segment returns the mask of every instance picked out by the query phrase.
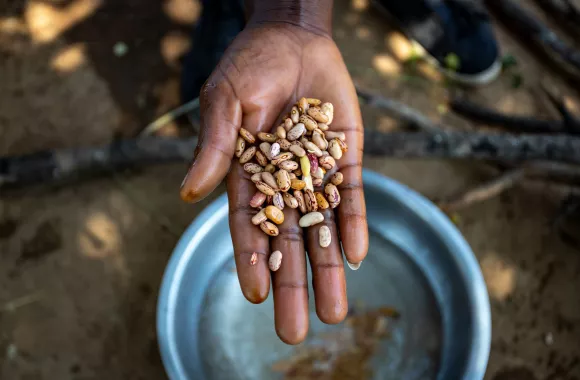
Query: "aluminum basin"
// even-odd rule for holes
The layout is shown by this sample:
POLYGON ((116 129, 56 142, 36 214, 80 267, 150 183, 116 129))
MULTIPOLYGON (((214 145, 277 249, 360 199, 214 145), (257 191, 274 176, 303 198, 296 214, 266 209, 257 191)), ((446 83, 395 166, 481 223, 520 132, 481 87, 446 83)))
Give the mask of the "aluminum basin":
MULTIPOLYGON (((367 307, 394 306, 402 316, 390 325, 391 337, 384 342, 372 362, 374 379, 404 379, 477 380, 483 378, 489 354, 491 334, 491 321, 488 295, 479 266, 469 246, 455 227, 435 205, 407 187, 366 169, 364 179, 370 239, 369 255, 357 272, 346 269, 349 304, 362 303, 367 307)), ((157 330, 161 354, 167 374, 172 379, 216 380, 259 379, 274 379, 282 377, 271 370, 272 363, 289 356, 297 347, 285 345, 277 338, 274 328, 272 295, 261 305, 254 305, 246 301, 239 288, 233 257, 233 249, 229 233, 227 198, 224 194, 206 208, 184 233, 176 247, 166 269, 158 301, 157 330)), ((310 287, 310 335, 342 327, 325 325, 319 321, 315 313, 313 292, 310 287)))

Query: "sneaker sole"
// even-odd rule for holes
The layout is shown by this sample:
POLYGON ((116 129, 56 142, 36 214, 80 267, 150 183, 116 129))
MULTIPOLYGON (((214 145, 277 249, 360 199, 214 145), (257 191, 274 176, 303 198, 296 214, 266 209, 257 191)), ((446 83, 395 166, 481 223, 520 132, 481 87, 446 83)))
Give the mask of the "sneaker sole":
POLYGON ((371 0, 371 3, 393 23, 403 33, 413 46, 413 50, 417 53, 419 58, 423 58, 430 64, 434 66, 440 72, 448 78, 458 83, 469 86, 481 86, 489 84, 500 76, 502 69, 502 65, 499 56, 492 65, 482 72, 474 74, 464 74, 444 68, 437 59, 433 56, 417 41, 406 34, 403 27, 400 24, 377 0, 371 0))
MULTIPOLYGON (((498 59, 489 67, 485 70, 475 74, 463 74, 456 71, 450 70, 442 66, 438 60, 427 52, 425 50, 423 57, 428 63, 436 67, 438 71, 453 81, 468 86, 482 86, 490 84, 498 78, 502 70, 502 62, 498 59)), ((418 42, 414 40, 410 40, 411 42, 420 46, 418 42)))

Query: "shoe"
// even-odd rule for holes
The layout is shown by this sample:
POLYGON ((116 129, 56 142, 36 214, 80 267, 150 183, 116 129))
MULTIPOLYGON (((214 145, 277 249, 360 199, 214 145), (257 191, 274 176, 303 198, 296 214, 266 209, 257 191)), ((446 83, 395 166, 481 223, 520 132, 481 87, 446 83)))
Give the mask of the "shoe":
POLYGON ((502 69, 498 45, 494 35, 489 16, 483 5, 477 0, 373 0, 375 6, 386 13, 400 28, 409 39, 423 48, 427 54, 426 58, 449 78, 463 84, 470 85, 484 85, 490 83, 498 77, 502 69))
POLYGON ((192 47, 182 60, 181 89, 181 100, 183 105, 199 96, 201 88, 216 66, 227 48, 245 25, 245 16, 243 0, 207 0, 203 2, 202 14, 198 23, 192 30, 192 47))

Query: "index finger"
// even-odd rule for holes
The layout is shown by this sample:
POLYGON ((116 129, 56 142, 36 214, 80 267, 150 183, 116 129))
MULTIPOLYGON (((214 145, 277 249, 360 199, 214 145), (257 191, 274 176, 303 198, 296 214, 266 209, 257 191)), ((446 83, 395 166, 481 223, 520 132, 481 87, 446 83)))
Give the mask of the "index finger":
POLYGON ((270 272, 268 267, 269 237, 263 233, 260 228, 252 224, 250 220, 258 211, 249 205, 251 198, 256 191, 255 185, 251 181, 248 175, 237 162, 232 165, 231 170, 227 177, 227 189, 229 204, 229 222, 237 271, 241 289, 246 299, 253 303, 261 303, 267 298, 270 286, 270 272), (252 256, 255 251, 257 262, 253 263, 252 256))
POLYGON ((235 149, 235 143, 241 123, 242 115, 241 104, 226 81, 219 79, 216 85, 209 81, 204 86, 200 97, 201 99, 202 129, 196 150, 194 160, 185 177, 181 186, 180 194, 183 200, 190 202, 197 202, 204 198, 219 185, 228 172, 235 149))

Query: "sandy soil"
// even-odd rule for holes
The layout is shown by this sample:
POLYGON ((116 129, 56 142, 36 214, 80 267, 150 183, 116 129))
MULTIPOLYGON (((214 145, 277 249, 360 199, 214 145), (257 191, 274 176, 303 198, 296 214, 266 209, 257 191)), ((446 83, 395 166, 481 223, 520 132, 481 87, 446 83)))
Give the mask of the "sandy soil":
MULTIPOLYGON (((164 266, 181 232, 205 205, 189 206, 178 201, 176 191, 186 168, 180 164, 124 173, 61 188, 38 187, 0 196, 0 379, 159 379, 165 377, 157 350, 154 321, 157 292, 164 266)), ((178 105, 179 57, 190 44, 186 34, 201 9, 195 0, 133 0, 113 1, 85 0, 0 0, 0 154, 18 154, 43 149, 103 143, 119 136, 132 136, 153 118, 178 105)), ((497 380, 550 379, 580 379, 580 313, 578 291, 580 284, 580 254, 562 242, 552 225, 562 199, 548 188, 518 188, 460 212, 456 221, 478 257, 489 287, 493 316, 493 343, 487 378, 497 380)), ((335 36, 355 81, 407 103, 436 119, 461 128, 476 127, 442 108, 448 88, 433 70, 410 69, 400 64, 409 46, 373 11, 368 10, 366 0, 337 1, 335 12, 335 36)), ((509 112, 541 116, 555 113, 538 93, 539 82, 546 81, 577 105, 577 97, 554 70, 523 47, 519 40, 498 25, 497 32, 503 51, 517 57, 519 64, 494 84, 468 94, 478 101, 509 112), (513 86, 515 74, 524 79, 518 89, 513 86)), ((451 196, 489 177, 477 164, 414 160, 406 161, 365 157, 365 166, 395 178, 432 198, 451 196)), ((377 110, 363 108, 366 127, 391 130, 397 123, 377 110)), ((176 132, 174 124, 166 132, 176 132)))

